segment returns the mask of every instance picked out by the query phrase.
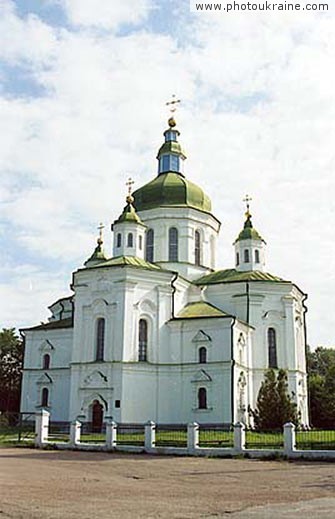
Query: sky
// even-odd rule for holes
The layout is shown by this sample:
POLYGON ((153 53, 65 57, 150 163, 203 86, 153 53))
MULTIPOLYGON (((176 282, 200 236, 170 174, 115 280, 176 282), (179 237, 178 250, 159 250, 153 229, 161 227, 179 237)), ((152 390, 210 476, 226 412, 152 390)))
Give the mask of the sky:
POLYGON ((184 172, 190 180, 201 185, 212 200, 213 212, 222 222, 217 268, 231 268, 235 264, 232 244, 244 222, 244 195, 250 193, 254 225, 267 242, 267 271, 293 281, 308 295, 307 306, 308 343, 313 347, 335 345, 335 315, 332 302, 335 290, 335 241, 333 237, 334 214, 335 172, 335 6, 329 4, 329 12, 270 12, 191 13, 188 0, 0 0, 0 327, 26 327, 47 320, 50 314, 47 307, 60 297, 70 294, 71 275, 91 254, 95 246, 99 222, 105 223, 105 250, 111 256, 110 225, 119 215, 124 205, 127 177, 132 176, 136 189, 157 175, 156 153, 163 140, 169 114, 166 103, 174 93, 182 101, 176 115, 181 141, 188 155, 184 172))

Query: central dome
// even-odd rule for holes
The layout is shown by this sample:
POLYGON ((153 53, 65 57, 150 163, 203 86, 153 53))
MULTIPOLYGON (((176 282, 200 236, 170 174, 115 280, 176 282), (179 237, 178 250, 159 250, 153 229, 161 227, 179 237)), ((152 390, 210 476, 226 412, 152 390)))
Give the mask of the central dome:
POLYGON ((182 173, 170 172, 160 173, 156 178, 133 193, 134 201, 134 205, 137 211, 141 211, 166 206, 181 206, 193 208, 206 212, 211 212, 211 202, 209 198, 200 187, 186 179, 182 173))

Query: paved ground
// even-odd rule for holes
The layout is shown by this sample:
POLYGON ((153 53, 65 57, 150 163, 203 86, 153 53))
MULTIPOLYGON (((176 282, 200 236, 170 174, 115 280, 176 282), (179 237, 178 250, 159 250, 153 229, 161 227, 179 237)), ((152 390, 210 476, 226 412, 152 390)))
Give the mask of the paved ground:
POLYGON ((217 518, 231 516, 242 519, 283 518, 312 518, 335 517, 335 463, 270 461, 164 457, 160 456, 75 452, 42 451, 26 449, 4 449, 0 450, 0 519, 65 519, 146 518, 180 518, 217 518))

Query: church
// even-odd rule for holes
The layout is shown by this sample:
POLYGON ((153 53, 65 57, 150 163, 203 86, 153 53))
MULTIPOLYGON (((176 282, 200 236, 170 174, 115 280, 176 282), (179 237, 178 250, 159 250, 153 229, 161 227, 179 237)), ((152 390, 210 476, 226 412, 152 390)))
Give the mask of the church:
POLYGON ((164 141, 158 152, 158 173, 153 180, 132 193, 130 181, 126 204, 120 215, 112 224, 113 240, 113 257, 104 252, 101 226, 96 248, 84 264, 73 273, 70 296, 59 299, 49 307, 51 314, 48 323, 21 330, 25 337, 25 352, 21 411, 34 413, 43 407, 50 412, 52 421, 66 422, 76 419, 99 428, 108 416, 118 423, 144 423, 150 420, 164 424, 178 424, 192 422, 215 424, 229 424, 240 421, 250 425, 249 408, 255 409, 258 392, 266 370, 283 368, 288 372, 289 387, 297 404, 302 424, 308 425, 307 383, 306 379, 305 294, 294 284, 266 271, 266 242, 253 225, 248 198, 244 224, 234 243, 234 268, 217 269, 216 252, 221 222, 213 214, 210 199, 199 186, 191 182, 184 173, 185 154, 181 146, 175 120, 172 116, 164 133, 164 141))

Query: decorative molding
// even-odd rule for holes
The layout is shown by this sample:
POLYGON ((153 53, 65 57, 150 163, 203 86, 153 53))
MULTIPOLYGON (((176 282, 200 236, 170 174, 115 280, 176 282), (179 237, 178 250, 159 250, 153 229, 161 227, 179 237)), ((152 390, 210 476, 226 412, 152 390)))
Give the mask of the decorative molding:
POLYGON ((195 383, 204 382, 212 382, 212 378, 210 376, 204 369, 201 369, 197 371, 191 381, 192 382, 197 382, 195 383))
POLYGON ((92 372, 87 376, 86 377, 83 382, 83 387, 85 388, 96 387, 94 388, 106 387, 108 383, 108 378, 99 370, 95 370, 92 372))
POLYGON ((53 383, 53 381, 51 377, 46 373, 45 373, 39 377, 36 382, 39 385, 48 385, 53 383))
POLYGON ((211 337, 202 330, 200 329, 193 338, 191 342, 200 343, 207 342, 205 343, 212 342, 212 341, 211 337))
POLYGON ((45 339, 41 344, 39 348, 40 351, 43 352, 50 352, 54 350, 55 349, 51 342, 47 339, 45 339))

